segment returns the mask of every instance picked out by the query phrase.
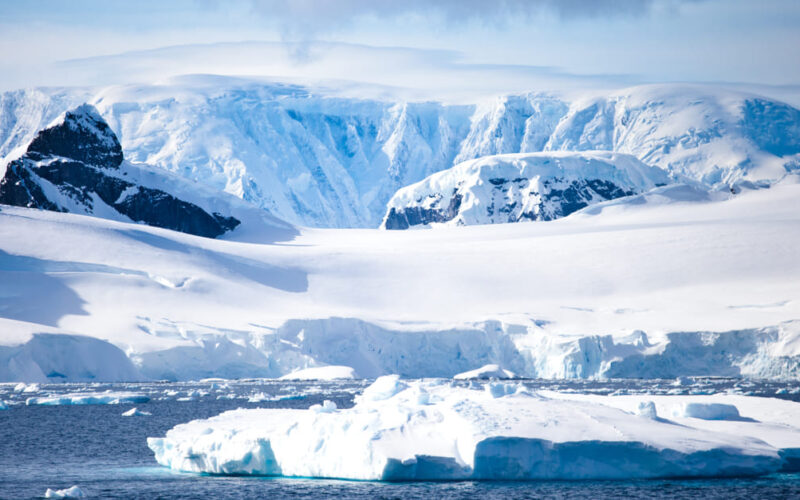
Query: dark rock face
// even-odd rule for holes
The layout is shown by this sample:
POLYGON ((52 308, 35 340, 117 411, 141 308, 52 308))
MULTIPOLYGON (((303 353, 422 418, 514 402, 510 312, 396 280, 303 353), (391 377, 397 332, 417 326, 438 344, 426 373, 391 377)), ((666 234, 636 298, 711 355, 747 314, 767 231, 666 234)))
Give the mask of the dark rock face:
POLYGON ((67 114, 62 123, 39 133, 24 156, 8 165, 6 175, 0 182, 0 203, 11 205, 66 212, 64 197, 90 215, 97 199, 134 221, 206 237, 216 237, 238 226, 240 222, 234 218, 215 213, 210 214, 198 206, 180 199, 162 190, 137 185, 120 177, 118 171, 123 158, 119 141, 92 106, 84 105, 67 114))
POLYGON ((0 180, 0 204, 11 205, 55 211, 62 211, 59 207, 47 198, 30 169, 26 167, 24 162, 20 160, 16 160, 7 166, 7 170, 4 178, 0 180))
POLYGON ((456 217, 462 201, 462 195, 457 192, 454 192, 446 209, 431 209, 420 206, 412 206, 399 210, 393 207, 389 210, 384 223, 386 229, 394 229, 403 230, 415 225, 422 225, 437 222, 446 222, 456 217))
POLYGON ((61 157, 94 166, 106 168, 118 168, 123 160, 123 154, 121 146, 116 136, 93 106, 85 104, 74 110, 67 112, 63 122, 56 126, 40 131, 28 147, 27 156, 34 160, 40 160, 49 157, 61 157))
MULTIPOLYGON (((543 180, 538 193, 540 200, 538 204, 524 211, 517 209, 519 201, 506 195, 513 186, 517 193, 527 191, 533 193, 529 178, 504 179, 492 177, 489 181, 494 195, 486 206, 486 217, 493 222, 545 221, 564 217, 589 205, 598 200, 609 200, 637 194, 608 181, 601 179, 583 179, 569 180, 554 178, 543 180), (503 214, 499 219, 496 214, 503 214)), ((386 229, 407 229, 412 226, 446 222, 458 217, 464 194, 457 188, 447 201, 439 194, 428 196, 436 199, 432 204, 430 199, 418 199, 415 205, 390 208, 383 223, 386 229)))

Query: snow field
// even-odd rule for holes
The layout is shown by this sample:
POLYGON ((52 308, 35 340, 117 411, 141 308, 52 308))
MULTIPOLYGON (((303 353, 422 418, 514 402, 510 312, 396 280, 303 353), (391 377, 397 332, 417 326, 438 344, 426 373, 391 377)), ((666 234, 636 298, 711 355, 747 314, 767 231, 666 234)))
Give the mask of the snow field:
POLYGON ((433 231, 389 232, 370 230, 304 230, 292 240, 268 245, 212 240, 152 228, 73 215, 6 207, 0 208, 0 326, 0 380, 27 382, 105 380, 277 377, 310 367, 347 366, 360 378, 395 373, 408 377, 450 377, 491 363, 522 376, 555 378, 618 377, 670 378, 693 375, 796 377, 800 350, 800 271, 794 250, 800 242, 800 185, 789 179, 769 189, 745 191, 724 201, 661 203, 659 194, 633 203, 610 202, 553 222, 437 229, 433 231))

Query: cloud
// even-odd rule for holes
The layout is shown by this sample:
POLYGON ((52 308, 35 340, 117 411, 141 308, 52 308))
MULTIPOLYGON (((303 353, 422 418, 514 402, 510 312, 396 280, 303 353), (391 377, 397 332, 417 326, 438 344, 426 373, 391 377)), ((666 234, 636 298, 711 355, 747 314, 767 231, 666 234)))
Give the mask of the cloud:
POLYGON ((656 7, 676 8, 682 3, 704 1, 700 0, 436 0, 406 0, 402 1, 384 0, 249 0, 253 12, 282 32, 285 38, 301 39, 345 29, 357 21, 375 19, 383 21, 401 18, 405 16, 416 16, 428 20, 439 21, 448 26, 470 23, 489 25, 503 25, 513 21, 530 22, 543 15, 552 14, 565 21, 593 18, 635 17, 647 15, 656 7))

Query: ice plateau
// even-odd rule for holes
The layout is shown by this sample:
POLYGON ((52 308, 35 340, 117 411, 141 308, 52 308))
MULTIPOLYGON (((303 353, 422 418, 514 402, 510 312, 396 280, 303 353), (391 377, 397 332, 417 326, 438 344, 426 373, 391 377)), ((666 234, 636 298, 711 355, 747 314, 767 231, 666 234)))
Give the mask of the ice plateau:
POLYGON ((629 396, 617 403, 614 396, 577 396, 531 392, 520 384, 495 382, 477 390, 441 381, 401 381, 395 376, 385 376, 363 391, 352 408, 339 409, 329 401, 306 410, 280 409, 233 410, 211 418, 177 425, 162 438, 147 438, 158 463, 176 470, 208 473, 340 478, 367 480, 518 479, 585 479, 759 475, 788 469, 793 462, 787 460, 800 445, 800 403, 744 396, 661 396, 653 406, 723 404, 740 408, 743 418, 728 417, 712 430, 705 421, 688 415, 669 418, 646 417, 617 407, 642 402, 643 396, 629 396))

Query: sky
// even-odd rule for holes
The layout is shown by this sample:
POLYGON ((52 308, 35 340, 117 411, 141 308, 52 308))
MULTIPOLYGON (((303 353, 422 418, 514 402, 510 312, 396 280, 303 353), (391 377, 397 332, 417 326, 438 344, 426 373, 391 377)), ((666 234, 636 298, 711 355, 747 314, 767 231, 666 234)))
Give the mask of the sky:
POLYGON ((291 81, 337 81, 352 80, 375 86, 472 93, 569 88, 606 88, 658 82, 724 82, 796 90, 800 85, 800 0, 407 0, 139 0, 132 2, 101 0, 0 0, 0 90, 34 86, 93 85, 155 81, 185 72, 252 76, 291 81))

